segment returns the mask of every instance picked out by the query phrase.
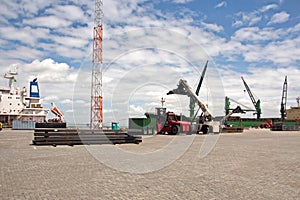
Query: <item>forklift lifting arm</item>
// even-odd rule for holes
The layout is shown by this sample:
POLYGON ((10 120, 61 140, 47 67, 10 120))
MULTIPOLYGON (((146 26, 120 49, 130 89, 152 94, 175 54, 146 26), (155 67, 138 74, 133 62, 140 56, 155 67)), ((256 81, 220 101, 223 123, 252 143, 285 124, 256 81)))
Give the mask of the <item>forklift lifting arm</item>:
POLYGON ((179 87, 175 89, 168 92, 167 95, 174 94, 186 95, 193 99, 198 105, 202 111, 204 116, 205 120, 210 121, 212 120, 213 116, 212 114, 207 107, 199 98, 191 88, 188 84, 186 80, 180 79, 178 86, 179 87))

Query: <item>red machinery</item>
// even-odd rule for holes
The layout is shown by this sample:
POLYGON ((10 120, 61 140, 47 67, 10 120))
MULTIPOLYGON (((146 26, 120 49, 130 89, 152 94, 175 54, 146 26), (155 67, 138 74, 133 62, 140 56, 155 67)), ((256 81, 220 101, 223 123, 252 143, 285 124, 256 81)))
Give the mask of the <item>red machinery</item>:
POLYGON ((51 104, 52 105, 51 112, 57 116, 57 118, 49 120, 52 122, 65 122, 64 115, 58 108, 53 101, 51 104))
POLYGON ((160 130, 160 133, 165 133, 174 134, 174 135, 178 133, 179 132, 189 132, 191 131, 190 128, 191 123, 186 121, 179 121, 176 116, 174 112, 167 112, 166 115, 166 119, 164 123, 158 123, 158 130, 160 130))

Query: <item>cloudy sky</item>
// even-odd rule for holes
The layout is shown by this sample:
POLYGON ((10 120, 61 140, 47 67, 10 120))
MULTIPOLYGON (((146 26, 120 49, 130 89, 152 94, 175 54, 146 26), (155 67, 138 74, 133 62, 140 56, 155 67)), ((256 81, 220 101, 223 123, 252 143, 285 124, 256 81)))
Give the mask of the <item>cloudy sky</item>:
MULTIPOLYGON (((160 105, 161 96, 166 98, 166 107, 172 111, 188 114, 188 99, 184 97, 165 95, 168 90, 175 88, 180 78, 186 79, 192 87, 196 87, 206 60, 209 60, 208 71, 199 97, 208 104, 214 115, 224 115, 224 99, 225 95, 249 107, 253 107, 250 99, 244 88, 241 76, 246 80, 256 99, 260 99, 262 103, 262 117, 279 117, 280 104, 284 77, 288 75, 288 107, 296 105, 296 97, 300 96, 299 78, 300 74, 300 9, 295 0, 248 0, 234 1, 208 0, 166 0, 160 1, 114 0, 104 1, 103 77, 104 121, 107 126, 113 120, 125 125, 128 117, 140 117, 146 112, 154 112, 154 108, 160 105)), ((16 85, 20 87, 28 86, 28 81, 36 77, 39 81, 44 107, 50 107, 50 102, 55 102, 65 114, 68 123, 88 123, 90 106, 91 62, 94 20, 94 1, 86 0, 61 1, 25 0, 19 1, 1 1, 0 26, 0 71, 2 75, 12 67, 17 67, 19 72, 16 85)), ((7 86, 6 80, 0 79, 1 86, 7 86)))

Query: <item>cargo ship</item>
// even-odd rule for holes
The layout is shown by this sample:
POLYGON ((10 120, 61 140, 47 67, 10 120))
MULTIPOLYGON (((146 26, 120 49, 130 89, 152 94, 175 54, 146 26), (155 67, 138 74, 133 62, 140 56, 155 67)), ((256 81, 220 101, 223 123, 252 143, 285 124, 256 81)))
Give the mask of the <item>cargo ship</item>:
POLYGON ((289 120, 293 120, 300 121, 300 96, 296 98, 297 104, 297 106, 291 106, 290 109, 286 109, 286 119, 289 120))
POLYGON ((4 76, 5 79, 8 79, 8 88, 4 87, 0 88, 0 121, 3 125, 3 127, 12 127, 14 121, 19 121, 23 122, 27 121, 35 123, 40 123, 45 122, 50 109, 44 108, 41 102, 38 83, 36 78, 30 82, 30 87, 29 96, 27 96, 27 91, 26 87, 20 88, 13 86, 16 81, 16 77, 17 73, 16 70, 12 70, 7 73, 4 76))

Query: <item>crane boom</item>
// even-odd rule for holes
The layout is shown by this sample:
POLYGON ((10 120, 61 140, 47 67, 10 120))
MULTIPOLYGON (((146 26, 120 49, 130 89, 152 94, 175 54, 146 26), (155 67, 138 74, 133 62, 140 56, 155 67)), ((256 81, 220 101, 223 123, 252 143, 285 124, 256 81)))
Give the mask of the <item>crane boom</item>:
POLYGON ((173 90, 168 92, 167 95, 172 94, 177 94, 186 95, 193 99, 194 102, 196 102, 202 111, 204 115, 204 117, 207 121, 211 121, 211 120, 213 117, 212 113, 211 113, 207 107, 199 98, 196 94, 191 88, 188 84, 186 80, 180 79, 178 86, 179 87, 173 90))
MULTIPOLYGON (((199 83, 198 84, 195 94, 198 96, 200 91, 201 85, 202 87, 202 82, 203 82, 206 71, 208 64, 208 59, 206 63, 206 64, 202 72, 199 83)), ((190 117, 194 117, 194 111, 195 105, 195 101, 193 101, 193 98, 190 98, 190 106, 189 104, 190 110, 190 117)))
POLYGON ((206 63, 206 64, 202 72, 202 74, 198 85, 195 93, 197 95, 199 95, 199 92, 202 85, 202 81, 203 82, 206 71, 208 64, 208 59, 206 63))
POLYGON ((281 115, 281 119, 284 120, 286 115, 286 109, 287 93, 287 76, 285 76, 285 80, 283 86, 282 94, 281 107, 280 111, 281 115))
POLYGON ((243 77, 241 77, 242 80, 247 91, 254 106, 256 111, 257 117, 257 119, 260 119, 261 113, 260 101, 259 99, 256 101, 249 87, 245 81, 243 77))

